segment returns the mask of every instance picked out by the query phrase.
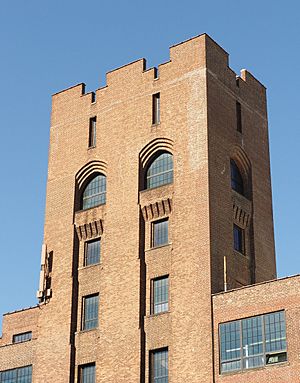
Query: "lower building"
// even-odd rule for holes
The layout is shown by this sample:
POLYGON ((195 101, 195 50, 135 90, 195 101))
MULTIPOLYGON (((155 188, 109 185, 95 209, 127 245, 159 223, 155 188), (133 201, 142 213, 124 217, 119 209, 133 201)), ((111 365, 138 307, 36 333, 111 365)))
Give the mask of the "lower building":
POLYGON ((84 85, 80 84, 53 95, 44 235, 37 306, 5 314, 0 342, 0 383, 129 383, 254 383, 300 383, 300 276, 277 279, 274 244, 266 98, 266 88, 245 69, 238 77, 228 66, 228 54, 208 36, 204 34, 171 47, 169 61, 147 70, 145 60, 139 60, 107 73, 107 86, 85 94, 84 85))

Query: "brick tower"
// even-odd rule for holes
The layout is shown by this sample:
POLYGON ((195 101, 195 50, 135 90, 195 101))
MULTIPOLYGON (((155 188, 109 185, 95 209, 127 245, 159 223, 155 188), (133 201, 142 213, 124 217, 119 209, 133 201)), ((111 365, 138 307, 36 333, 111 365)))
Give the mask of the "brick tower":
POLYGON ((208 383, 217 381, 218 326, 214 332, 213 294, 221 293, 226 297, 226 291, 276 279, 265 87, 244 69, 239 77, 228 67, 228 54, 208 36, 204 34, 170 48, 170 60, 156 68, 146 69, 144 60, 139 60, 107 73, 107 85, 93 93, 85 93, 83 83, 53 95, 44 237, 38 306, 6 315, 0 345, 0 370, 28 374, 26 382, 64 383, 68 382, 143 383, 147 382, 166 383, 208 383), (15 341, 14 335, 28 339, 15 341), (22 372, 23 365, 31 371, 22 372))

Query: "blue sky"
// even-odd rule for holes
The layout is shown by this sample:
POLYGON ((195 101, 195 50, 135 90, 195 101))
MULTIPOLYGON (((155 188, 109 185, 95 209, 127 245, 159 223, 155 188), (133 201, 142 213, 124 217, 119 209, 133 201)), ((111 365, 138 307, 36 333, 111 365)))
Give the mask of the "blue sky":
POLYGON ((1 148, 0 152, 1 180, 0 260, 0 314, 9 311, 36 304, 35 294, 38 286, 40 254, 43 230, 51 99, 53 93, 80 82, 87 83, 87 92, 105 84, 105 72, 144 56, 151 67, 169 59, 168 47, 203 32, 210 34, 230 55, 230 65, 238 74, 241 68, 246 68, 268 87, 268 98, 271 162, 278 275, 282 276, 300 273, 300 241, 298 217, 300 213, 299 193, 300 179, 298 154, 300 141, 299 100, 300 25, 299 18, 300 7, 297 1, 240 1, 230 0, 208 1, 196 0, 151 2, 147 1, 53 0, 49 1, 33 0, 2 0, 0 7, 0 69, 1 79, 0 108, 1 148))

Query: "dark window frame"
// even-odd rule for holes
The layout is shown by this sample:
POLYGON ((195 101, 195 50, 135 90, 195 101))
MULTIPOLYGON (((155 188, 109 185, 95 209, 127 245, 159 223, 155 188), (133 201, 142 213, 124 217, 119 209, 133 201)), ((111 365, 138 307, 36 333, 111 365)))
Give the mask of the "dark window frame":
MULTIPOLYGON (((151 222, 151 248, 158 248, 163 246, 167 246, 169 243, 169 217, 167 217, 162 219, 156 220, 151 222), (163 223, 167 223, 167 234, 165 242, 161 242, 162 240, 157 238, 158 234, 156 234, 156 231, 159 225, 163 223)), ((165 236, 161 237, 164 238, 165 236)))
POLYGON ((83 373, 84 375, 84 370, 85 368, 94 367, 93 372, 94 374, 93 379, 94 377, 94 382, 96 382, 96 363, 94 362, 90 363, 81 365, 78 366, 78 382, 81 383, 85 383, 83 373))
POLYGON ((233 226, 233 246, 234 250, 238 252, 243 255, 246 255, 245 246, 245 229, 242 228, 234 223, 233 226))
POLYGON ((169 276, 168 274, 155 278, 151 279, 151 291, 151 295, 150 299, 151 303, 150 312, 151 315, 157 315, 168 312, 169 310, 169 276), (155 283, 162 280, 167 280, 167 299, 166 301, 162 301, 158 303, 155 302, 155 283), (167 307, 167 308, 161 311, 157 311, 156 308, 157 306, 161 305, 165 305, 166 303, 167 307))
POLYGON ((28 331, 26 332, 15 334, 13 334, 12 342, 13 344, 22 343, 28 341, 30 341, 32 338, 32 331, 28 331))
POLYGON ((237 100, 236 103, 236 130, 240 133, 242 133, 242 114, 241 105, 237 100))
POLYGON ((5 379, 5 375, 10 374, 16 375, 14 376, 8 376, 9 380, 14 379, 14 383, 19 383, 24 382, 24 377, 26 378, 30 378, 30 382, 28 379, 26 381, 31 383, 32 381, 32 365, 28 365, 17 368, 0 371, 0 383, 8 382, 7 381, 7 376, 5 380, 3 379, 3 375, 5 379), (24 374, 25 370, 29 372, 28 374, 24 376, 24 374))
POLYGON ((245 194, 245 185, 243 177, 239 168, 235 161, 236 160, 231 159, 230 162, 230 168, 231 184, 231 188, 238 193, 244 196, 245 194))
POLYGON ((88 179, 81 191, 80 206, 81 210, 87 210, 102 205, 106 204, 106 195, 107 189, 106 176, 102 173, 97 172, 92 174, 88 179), (95 186, 96 191, 87 195, 84 195, 89 192, 88 188, 93 189, 93 182, 97 184, 95 186), (95 180, 100 177, 97 181, 95 180))
POLYGON ((167 379, 167 383, 169 379, 169 349, 168 347, 164 347, 162 348, 150 350, 149 355, 149 382, 152 383, 160 383, 161 380, 158 378, 164 379, 163 381, 165 382, 166 377, 167 379), (155 354, 159 354, 160 353, 166 353, 167 357, 166 359, 167 361, 167 376, 156 377, 155 374, 155 354))
POLYGON ((85 240, 84 247, 84 267, 89 267, 87 266, 95 265, 101 263, 101 237, 99 237, 94 239, 86 241, 85 240), (97 260, 92 262, 89 258, 93 258, 91 259, 97 258, 93 255, 90 255, 89 252, 89 245, 99 242, 99 254, 97 254, 98 258, 97 260))
POLYGON ((96 116, 89 118, 89 133, 88 148, 94 148, 96 147, 97 129, 97 118, 96 116))
POLYGON ((152 125, 156 125, 160 124, 160 92, 159 92, 152 95, 152 125))
POLYGON ((167 151, 158 151, 152 158, 149 162, 145 172, 144 188, 148 190, 152 189, 173 183, 174 175, 174 163, 173 154, 167 151), (155 167, 156 168, 160 169, 158 168, 163 167, 163 171, 156 171, 155 167))
POLYGON ((286 318, 284 309, 279 311, 273 312, 218 324, 219 326, 219 373, 224 374, 235 373, 241 371, 247 371, 257 368, 261 368, 275 364, 287 362, 286 318), (280 342, 282 346, 271 350, 274 341, 276 348, 280 342), (230 365, 230 367, 223 370, 223 366, 230 365), (281 319, 277 323, 275 320, 276 317, 281 319), (230 357, 226 357, 226 353, 230 353, 230 357), (280 339, 276 338, 280 332, 280 339), (273 317, 274 319, 273 324, 271 318, 273 317), (228 345, 229 349, 226 347, 228 345))
POLYGON ((97 329, 99 325, 99 293, 97 293, 88 295, 82 297, 82 314, 81 327, 81 331, 87 331, 95 329, 97 329), (87 318, 87 303, 88 299, 90 299, 94 298, 97 297, 97 304, 96 315, 92 318, 87 318))

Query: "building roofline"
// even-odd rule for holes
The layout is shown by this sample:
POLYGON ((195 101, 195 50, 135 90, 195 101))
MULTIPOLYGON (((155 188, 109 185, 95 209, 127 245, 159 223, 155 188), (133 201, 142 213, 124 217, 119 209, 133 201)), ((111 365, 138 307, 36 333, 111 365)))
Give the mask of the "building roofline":
POLYGON ((37 305, 28 307, 26 308, 21 309, 10 312, 7 312, 2 315, 4 316, 9 315, 25 311, 35 309, 39 307, 38 303, 37 305))
POLYGON ((212 297, 221 295, 234 292, 235 291, 246 289, 262 285, 275 282, 279 282, 284 280, 289 279, 300 277, 300 274, 294 274, 296 275, 287 276, 279 278, 261 282, 245 286, 243 286, 233 289, 227 291, 223 291, 216 293, 212 294, 212 297))

